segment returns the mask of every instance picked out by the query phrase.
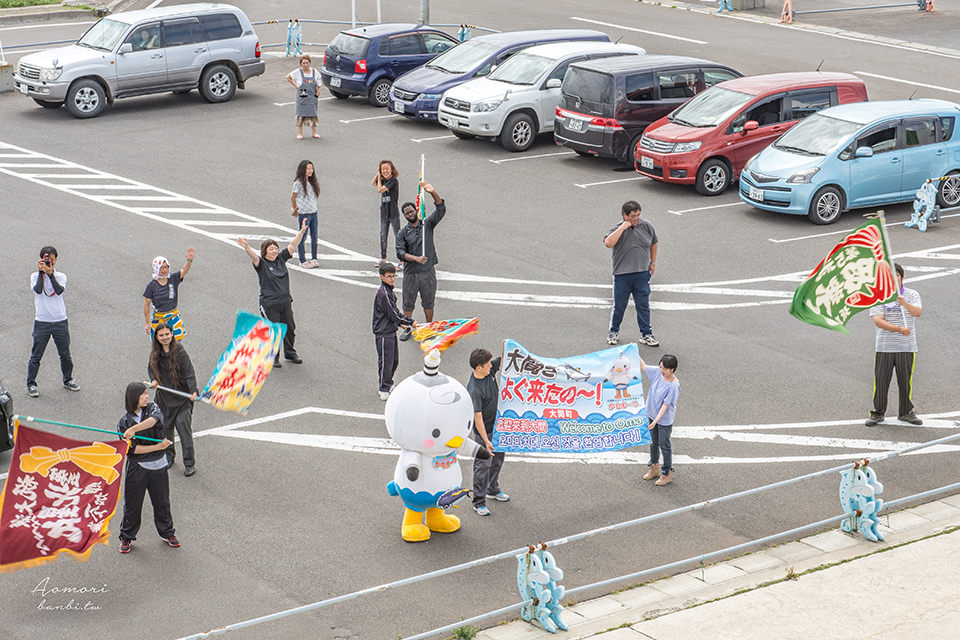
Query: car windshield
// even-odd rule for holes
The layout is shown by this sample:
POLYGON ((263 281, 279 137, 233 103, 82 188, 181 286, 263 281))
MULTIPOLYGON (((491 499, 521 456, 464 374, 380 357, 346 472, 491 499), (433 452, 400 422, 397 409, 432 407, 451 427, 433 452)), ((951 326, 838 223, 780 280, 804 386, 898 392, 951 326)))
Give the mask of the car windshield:
POLYGON ((339 33, 330 43, 327 48, 334 53, 344 54, 350 56, 363 56, 368 48, 370 42, 368 39, 344 33, 339 33))
POLYGON ((583 101, 598 103, 609 103, 613 96, 613 78, 608 75, 583 69, 571 67, 567 72, 563 80, 562 87, 563 94, 576 97, 583 101))
POLYGON ((820 114, 814 114, 803 120, 778 139, 773 145, 778 150, 803 154, 821 156, 826 155, 839 146, 845 144, 863 125, 820 114))
POLYGON ((463 74, 472 70, 498 51, 497 47, 482 42, 466 41, 439 55, 426 65, 429 68, 456 74, 463 74))
POLYGON ((548 68, 556 62, 554 59, 522 52, 510 58, 489 75, 490 79, 518 85, 533 85, 543 74, 548 68))
POLYGON ((112 51, 121 40, 131 25, 110 19, 102 19, 92 26, 81 38, 76 44, 92 48, 112 51))
POLYGON ((730 90, 716 85, 694 97, 668 116, 669 122, 692 127, 713 127, 719 125, 753 99, 752 95, 730 90))

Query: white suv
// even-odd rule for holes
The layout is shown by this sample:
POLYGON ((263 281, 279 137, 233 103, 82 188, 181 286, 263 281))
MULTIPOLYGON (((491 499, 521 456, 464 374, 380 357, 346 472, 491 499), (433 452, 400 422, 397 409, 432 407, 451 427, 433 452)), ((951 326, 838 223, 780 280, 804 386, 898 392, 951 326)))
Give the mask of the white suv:
POLYGON ((571 63, 596 58, 646 54, 643 48, 626 44, 591 42, 563 42, 530 47, 512 56, 487 76, 456 86, 442 95, 438 112, 438 121, 462 139, 481 137, 499 138, 505 149, 516 152, 526 150, 532 145, 537 134, 552 131, 556 109, 560 103, 562 79, 571 63))

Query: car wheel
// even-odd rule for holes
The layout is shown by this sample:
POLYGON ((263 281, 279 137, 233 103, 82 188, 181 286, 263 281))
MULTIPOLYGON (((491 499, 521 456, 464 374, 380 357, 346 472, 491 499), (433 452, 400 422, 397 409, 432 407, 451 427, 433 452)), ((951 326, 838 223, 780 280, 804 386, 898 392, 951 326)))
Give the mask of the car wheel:
POLYGON ((219 103, 229 101, 235 94, 237 87, 236 77, 233 71, 228 67, 224 65, 216 65, 209 68, 202 74, 200 82, 200 91, 204 99, 212 103, 219 103))
POLYGON ((106 97, 104 89, 98 82, 88 79, 82 79, 73 83, 68 90, 66 99, 64 103, 70 114, 77 118, 85 119, 100 116, 106 105, 106 97))
POLYGON ((623 161, 627 166, 634 167, 636 160, 636 151, 640 143, 642 137, 642 133, 636 135, 625 150, 623 161))
POLYGON ((722 194, 728 187, 731 181, 731 173, 729 168, 724 161, 716 158, 712 158, 703 163, 698 170, 696 178, 695 187, 698 193, 709 196, 714 196, 722 194))
POLYGON ((843 199, 839 190, 835 187, 827 186, 817 191, 811 201, 808 212, 808 219, 815 224, 820 225, 832 224, 838 220, 843 210, 843 199))
POLYGON ((328 89, 329 93, 334 97, 341 100, 349 98, 349 94, 344 93, 337 91, 333 89, 328 89))
POLYGON ((33 98, 34 102, 40 106, 45 108, 54 109, 58 108, 63 105, 63 102, 55 101, 50 101, 33 98))
POLYGON ((451 130, 451 133, 456 137, 462 140, 471 140, 476 137, 472 134, 466 133, 461 131, 451 130))
POLYGON ((376 81, 369 91, 368 98, 369 103, 376 107, 385 107, 389 100, 389 93, 393 83, 388 79, 382 78, 376 81))
POLYGON ((941 183, 938 192, 938 204, 943 208, 955 207, 960 205, 960 172, 956 171, 951 171, 941 183))
POLYGON ((520 152, 529 149, 532 145, 534 141, 536 133, 533 119, 528 114, 522 113, 516 113, 509 116, 506 120, 503 129, 500 134, 501 145, 507 150, 513 152, 520 152))

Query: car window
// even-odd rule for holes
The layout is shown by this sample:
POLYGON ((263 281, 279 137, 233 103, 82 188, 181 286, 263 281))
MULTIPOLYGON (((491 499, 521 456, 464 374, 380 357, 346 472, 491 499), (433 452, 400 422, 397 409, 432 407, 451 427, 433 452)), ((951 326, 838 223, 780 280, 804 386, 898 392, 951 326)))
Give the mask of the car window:
POLYGON ((660 88, 660 95, 661 99, 689 98, 696 94, 697 78, 697 73, 694 71, 666 71, 668 72, 657 72, 657 82, 660 88))
MULTIPOLYGON (((565 95, 570 95, 582 101, 607 104, 611 102, 613 91, 613 80, 611 76, 596 72, 574 67, 569 69, 563 80, 562 91, 565 95)), ((652 86, 652 73, 649 80, 652 86)))
POLYGON ((236 16, 232 14, 227 13, 221 14, 202 15, 199 19, 203 29, 205 39, 208 41, 226 39, 239 37, 242 34, 243 30, 236 16))
POLYGON ((122 38, 129 28, 129 24, 107 19, 102 19, 93 25, 80 39, 77 44, 81 46, 97 49, 112 51, 122 38))
POLYGON ((868 133, 857 140, 854 146, 854 149, 861 147, 870 147, 873 151, 875 155, 886 152, 896 150, 897 146, 897 124, 892 124, 868 133))
POLYGON ((779 97, 771 100, 767 100, 755 105, 741 114, 733 121, 731 129, 734 133, 742 131, 745 123, 752 120, 757 122, 760 128, 781 122, 781 114, 783 98, 779 97))
POLYGON ((427 53, 441 53, 452 47, 455 43, 444 37, 438 34, 426 32, 428 33, 420 33, 427 53))
POLYGON ((652 72, 643 73, 628 75, 625 79, 625 91, 626 99, 631 102, 639 102, 655 100, 654 80, 652 72))
POLYGON ((705 86, 707 88, 724 81, 739 77, 739 76, 730 70, 717 68, 704 68, 703 71, 705 86))
POLYGON ((407 55, 418 55, 424 53, 423 44, 418 34, 404 34, 397 36, 393 36, 381 41, 379 49, 380 55, 400 56, 407 55))
POLYGON ((787 120, 798 120, 803 119, 823 109, 830 107, 832 103, 830 90, 824 91, 810 92, 798 94, 791 94, 788 99, 789 108, 789 112, 787 116, 787 120))
POLYGON ((136 28, 127 39, 126 42, 131 44, 134 51, 148 50, 160 48, 161 44, 160 31, 160 23, 150 23, 136 28))
MULTIPOLYGON (((489 57, 493 55, 498 51, 497 47, 478 40, 469 40, 453 47, 449 50, 441 54, 428 63, 425 67, 453 74, 461 74, 470 71, 489 57)), ((484 75, 488 73, 491 65, 487 64, 483 68, 487 70, 482 74, 478 71, 476 75, 484 75)))
POLYGON ((567 62, 558 66, 554 71, 550 73, 546 80, 555 79, 563 80, 571 63, 567 62))
POLYGON ((349 56, 364 56, 369 48, 370 40, 364 38, 341 32, 330 43, 327 48, 330 52, 343 54, 349 56))
POLYGON ((554 59, 529 53, 524 51, 511 57, 490 74, 490 78, 511 84, 524 85, 532 85, 555 63, 554 59))
POLYGON ((163 46, 168 47, 192 44, 202 41, 202 33, 199 20, 195 18, 189 18, 163 22, 163 46))
POLYGON ((955 117, 940 117, 941 137, 941 141, 948 141, 951 139, 955 123, 955 117))
POLYGON ((937 119, 932 117, 931 118, 913 119, 904 121, 904 139, 906 148, 937 143, 937 119))

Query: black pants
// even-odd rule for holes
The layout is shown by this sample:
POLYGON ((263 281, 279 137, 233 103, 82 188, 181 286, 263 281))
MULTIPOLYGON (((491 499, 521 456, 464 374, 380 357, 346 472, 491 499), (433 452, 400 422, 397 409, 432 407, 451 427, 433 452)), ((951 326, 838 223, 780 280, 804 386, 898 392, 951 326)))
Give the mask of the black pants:
POLYGON ((295 335, 295 326, 291 301, 277 305, 265 306, 261 306, 261 315, 272 322, 285 324, 287 327, 283 342, 285 356, 290 357, 296 355, 296 351, 294 347, 295 335))
POLYGON ((384 392, 389 392, 393 385, 393 378, 399 364, 398 349, 398 341, 396 333, 386 335, 375 335, 376 346, 378 355, 379 391, 384 392))
MULTIPOLYGON (((495 495, 500 493, 499 476, 505 457, 504 452, 494 452, 490 458, 483 460, 475 457, 473 468, 473 505, 477 507, 485 505, 487 495, 495 495)), ((485 446, 478 434, 473 434, 473 439, 479 443, 481 447, 485 446)))
POLYGON ((70 339, 67 320, 56 322, 43 322, 35 320, 33 331, 33 344, 28 365, 27 382, 28 386, 36 384, 36 377, 39 371, 40 361, 52 336, 60 358, 61 370, 64 384, 73 378, 73 364, 69 349, 70 339))
POLYGON ((175 534, 170 505, 168 473, 166 469, 156 470, 148 470, 134 462, 127 465, 125 470, 126 476, 124 486, 124 514, 119 535, 121 539, 135 540, 141 524, 141 515, 145 493, 149 493, 154 515, 154 521, 159 535, 165 539, 175 534))
POLYGON ((387 253, 388 235, 391 225, 393 228, 394 239, 400 230, 399 214, 395 214, 388 217, 380 216, 380 255, 381 259, 386 259, 387 253))
POLYGON ((874 407, 873 412, 876 417, 881 417, 886 413, 889 387, 893 373, 896 370, 898 389, 898 418, 913 413, 914 407, 912 400, 912 381, 915 362, 915 352, 877 352, 875 362, 875 377, 873 403, 874 407))
MULTIPOLYGON (((166 406, 162 403, 158 403, 164 418, 162 429, 163 437, 173 442, 175 432, 179 437, 184 466, 189 467, 195 466, 194 448, 192 426, 192 416, 193 404, 188 401, 180 405, 166 406)), ((171 465, 176 455, 175 447, 172 445, 165 450, 171 465)))

